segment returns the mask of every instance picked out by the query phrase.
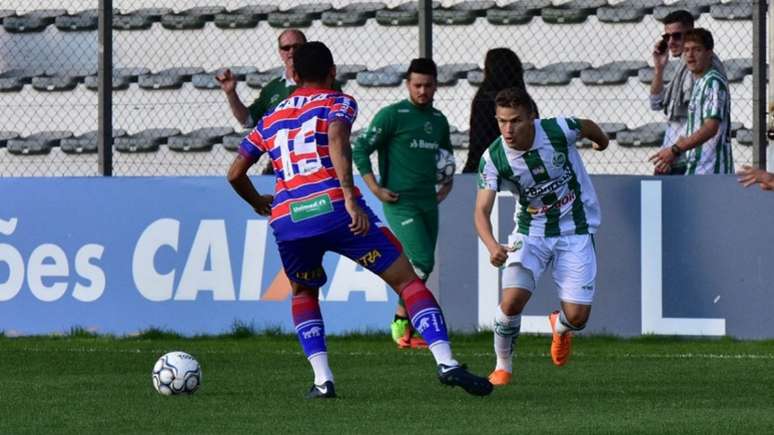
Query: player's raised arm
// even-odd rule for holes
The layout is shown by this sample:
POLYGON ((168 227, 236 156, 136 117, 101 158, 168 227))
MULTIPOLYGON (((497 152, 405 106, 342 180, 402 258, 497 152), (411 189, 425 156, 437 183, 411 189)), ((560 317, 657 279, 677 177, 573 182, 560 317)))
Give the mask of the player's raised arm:
POLYGON ((579 119, 581 130, 581 135, 593 142, 593 148, 598 151, 602 151, 606 149, 609 143, 609 138, 599 126, 593 121, 586 119, 579 119))

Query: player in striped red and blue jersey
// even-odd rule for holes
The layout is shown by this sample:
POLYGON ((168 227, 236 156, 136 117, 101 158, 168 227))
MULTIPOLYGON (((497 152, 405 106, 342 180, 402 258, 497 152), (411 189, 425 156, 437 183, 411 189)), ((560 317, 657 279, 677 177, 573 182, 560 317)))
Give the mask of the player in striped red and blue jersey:
POLYGON ((471 374, 453 358, 443 315, 437 301, 414 272, 396 239, 367 206, 353 181, 350 130, 357 114, 357 106, 353 97, 331 90, 336 72, 331 52, 320 41, 302 44, 294 53, 295 79, 300 87, 263 118, 241 144, 239 153, 229 169, 228 179, 235 191, 261 215, 269 216, 281 259, 293 289, 292 312, 298 338, 314 372, 314 383, 307 394, 309 398, 335 398, 333 376, 328 364, 324 325, 319 306, 319 289, 327 280, 322 264, 323 253, 332 251, 352 259, 384 279, 405 300, 412 324, 428 344, 438 366, 438 378, 446 385, 459 386, 472 395, 488 395, 493 389, 488 379, 471 374), (248 169, 266 151, 270 156, 275 170, 276 184, 274 195, 261 195, 247 176, 248 169))

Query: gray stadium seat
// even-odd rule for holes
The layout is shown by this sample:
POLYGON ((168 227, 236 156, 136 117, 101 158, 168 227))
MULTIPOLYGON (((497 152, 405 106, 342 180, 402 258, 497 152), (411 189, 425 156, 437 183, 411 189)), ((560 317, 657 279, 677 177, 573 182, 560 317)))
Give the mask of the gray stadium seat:
POLYGON ((679 10, 685 10, 689 12, 695 19, 699 19, 702 12, 702 8, 694 6, 692 7, 681 6, 677 6, 676 7, 674 3, 666 6, 660 6, 655 8, 653 14, 654 18, 659 21, 663 21, 666 16, 670 13, 679 10))
POLYGON ((669 4, 669 6, 681 8, 698 8, 703 13, 709 12, 711 7, 714 5, 720 4, 722 0, 679 0, 669 4))
POLYGON ((21 16, 11 16, 13 17, 8 17, 3 20, 3 26, 6 32, 11 33, 22 33, 41 32, 48 26, 48 22, 44 19, 39 17, 21 16))
POLYGON ((482 17, 486 15, 488 10, 498 7, 496 1, 486 0, 467 0, 451 5, 451 9, 456 10, 461 10, 472 11, 478 16, 482 17))
POLYGON ((625 83, 628 79, 628 75, 625 70, 610 68, 606 68, 603 66, 601 67, 582 71, 580 77, 582 82, 586 85, 612 85, 625 83))
POLYGON ((163 16, 173 14, 173 10, 170 8, 166 8, 161 7, 157 8, 144 8, 133 11, 128 14, 132 15, 139 16, 150 18, 149 19, 154 22, 160 22, 163 16))
POLYGON ((634 8, 645 9, 647 14, 652 14, 655 8, 664 5, 664 0, 626 0, 612 4, 611 2, 610 6, 617 7, 634 8))
POLYGON ((729 83, 733 83, 742 82, 744 78, 748 73, 744 67, 737 64, 733 64, 731 65, 726 65, 726 72, 727 78, 729 83))
MULTIPOLYGON (((74 15, 82 16, 97 17, 99 16, 99 12, 100 10, 96 8, 91 8, 93 9, 88 9, 81 11, 74 15)), ((121 13, 119 8, 113 8, 112 12, 113 16, 119 15, 121 13)))
POLYGON ((383 10, 387 8, 386 4, 381 2, 357 2, 346 5, 338 11, 351 12, 356 12, 365 14, 369 18, 374 18, 378 11, 383 10))
POLYGON ((573 0, 566 3, 561 4, 561 7, 569 9, 580 9, 586 11, 589 15, 595 14, 598 9, 609 5, 607 0, 573 0))
POLYGON ((228 134, 222 137, 222 144, 224 148, 230 151, 237 151, 243 139, 246 135, 250 133, 250 130, 242 130, 244 131, 228 134))
POLYGON ((337 71, 336 80, 343 83, 350 79, 354 79, 359 72, 366 71, 367 69, 365 65, 353 64, 344 64, 342 65, 337 65, 336 69, 337 71))
POLYGON ((56 18, 54 23, 57 29, 61 31, 93 31, 98 29, 98 17, 91 15, 66 15, 64 16, 60 16, 56 18))
POLYGON ((585 22, 589 14, 587 11, 582 9, 574 9, 555 7, 552 7, 541 10, 541 17, 545 22, 553 24, 573 24, 585 22))
POLYGON ((322 14, 321 20, 324 25, 330 27, 356 27, 365 25, 368 17, 365 13, 353 11, 352 12, 344 11, 327 11, 322 14))
POLYGON ((31 83, 34 77, 43 76, 45 75, 45 71, 43 69, 29 68, 25 68, 21 69, 14 69, 10 70, 0 73, 0 78, 15 78, 21 80, 22 84, 27 84, 31 83))
POLYGON ((469 144, 469 131, 460 131, 453 127, 452 126, 453 131, 450 134, 450 141, 453 148, 458 149, 467 149, 469 144))
POLYGON ((16 10, 0 9, 0 24, 6 18, 16 16, 16 10))
POLYGON ((475 70, 473 71, 469 71, 467 74, 467 79, 470 84, 474 86, 480 86, 483 82, 484 76, 484 72, 481 70, 475 70))
POLYGON ((213 21, 215 16, 219 14, 225 14, 227 11, 225 7, 221 6, 200 6, 198 7, 194 7, 185 10, 181 12, 181 14, 193 16, 202 18, 207 21, 213 21))
MULTIPOLYGON (((129 77, 125 76, 119 76, 114 73, 112 79, 112 90, 125 90, 129 88, 131 81, 129 77)), ((98 77, 95 75, 85 77, 84 82, 84 86, 88 89, 93 91, 97 91, 99 86, 98 77)))
POLYGON ((452 64, 443 64, 438 66, 438 72, 444 71, 448 72, 454 75, 458 78, 467 78, 468 72, 478 70, 478 65, 473 63, 454 63, 452 64))
POLYGON ((437 86, 454 86, 457 82, 459 77, 454 71, 446 70, 441 70, 439 69, 437 73, 437 86))
POLYGON ((112 22, 114 29, 119 30, 143 30, 150 29, 153 23, 152 17, 139 15, 114 15, 112 22))
POLYGON ((730 126, 731 134, 732 137, 736 137, 736 135, 739 130, 744 128, 744 127, 743 123, 739 122, 732 121, 730 126))
POLYGON ((14 139, 16 139, 20 137, 19 133, 11 131, 0 131, 0 148, 4 147, 6 146, 8 141, 14 139))
POLYGON ((541 11, 546 8, 553 6, 552 0, 519 0, 514 2, 506 4, 501 8, 512 10, 522 10, 534 16, 538 16, 541 15, 541 11))
POLYGON ((260 20, 264 20, 268 18, 268 14, 279 11, 279 7, 277 5, 265 4, 257 4, 253 5, 249 5, 238 8, 232 11, 232 13, 239 14, 243 14, 256 16, 260 20))
MULTIPOLYGON (((623 123, 616 123, 602 122, 597 125, 603 130, 610 140, 615 140, 618 134, 623 131, 627 130, 628 127, 623 123)), ((576 146, 579 148, 592 148, 592 141, 586 138, 582 138, 582 139, 576 142, 576 146)))
POLYGON ((221 142, 224 136, 235 132, 231 127, 208 127, 198 129, 186 134, 174 136, 168 139, 167 145, 170 150, 181 152, 203 152, 210 151, 214 144, 221 142))
POLYGON ((580 77, 583 83, 587 85, 601 85, 622 84, 626 82, 629 76, 637 75, 638 71, 649 66, 645 61, 617 61, 601 65, 597 68, 584 70, 581 73, 580 77))
POLYGON ((723 60, 724 65, 728 68, 736 68, 741 69, 747 74, 753 74, 753 58, 734 58, 732 59, 723 60))
POLYGON ((202 29, 205 25, 207 20, 203 16, 199 16, 180 14, 168 14, 161 17, 161 25, 165 28, 172 30, 187 30, 202 29))
POLYGON ((401 84, 403 80, 403 76, 398 72, 386 70, 377 71, 365 71, 357 73, 356 80, 359 85, 365 87, 388 87, 397 86, 401 84))
POLYGON ((122 67, 118 68, 113 68, 113 75, 117 77, 122 77, 127 78, 130 82, 137 83, 140 76, 147 75, 151 74, 151 70, 147 68, 139 67, 122 67))
POLYGON ((229 13, 227 14, 219 14, 215 15, 214 20, 215 27, 216 26, 223 29, 236 29, 253 28, 257 26, 260 19, 258 15, 254 14, 240 13, 229 13))
POLYGON ((526 83, 531 85, 542 86, 552 86, 565 85, 569 84, 573 76, 571 72, 567 71, 548 69, 541 68, 541 69, 526 71, 524 77, 526 83))
MULTIPOLYGON (((84 134, 74 137, 62 139, 60 143, 60 149, 67 154, 90 154, 97 153, 98 149, 98 131, 91 131, 84 134)), ((113 138, 121 137, 126 135, 126 131, 119 129, 114 129, 112 133, 113 138)))
POLYGON ((157 74, 162 75, 167 75, 180 76, 185 81, 190 81, 194 75, 198 74, 202 74, 206 72, 203 67, 175 67, 171 68, 168 68, 157 72, 157 74))
POLYGON ((24 15, 28 17, 33 17, 42 19, 48 24, 53 24, 56 18, 62 16, 67 15, 67 9, 42 9, 38 10, 33 10, 24 15))
POLYGON ((476 21, 477 16, 476 12, 472 10, 441 9, 440 9, 433 10, 432 17, 433 23, 441 25, 468 25, 476 21))
POLYGON ((285 12, 292 13, 309 14, 315 19, 320 19, 323 13, 329 11, 333 10, 333 6, 330 3, 317 2, 311 3, 301 4, 290 8, 285 12))
POLYGON ((270 72, 261 72, 257 73, 247 74, 245 80, 247 85, 252 88, 260 88, 267 84, 267 83, 278 75, 270 72))
POLYGON ((16 77, 10 77, 8 78, 0 78, 0 92, 14 92, 19 91, 23 88, 24 84, 23 79, 16 77))
POLYGON ((114 144, 115 149, 122 152, 131 153, 136 153, 153 152, 157 151, 160 145, 165 144, 170 137, 180 135, 180 130, 173 128, 156 128, 154 129, 147 129, 135 134, 116 138, 114 144))
MULTIPOLYGON (((668 63, 665 69, 664 76, 664 83, 670 82, 676 71, 679 65, 679 61, 673 60, 668 63)), ((641 69, 638 73, 638 80, 643 83, 650 84, 652 81, 654 73, 654 69, 651 67, 641 69)))
POLYGON ((155 90, 174 89, 180 89, 185 81, 182 75, 166 74, 152 74, 139 77, 138 82, 139 87, 143 89, 155 90))
POLYGON ((382 10, 377 12, 375 17, 378 24, 386 26, 415 26, 418 22, 418 14, 416 10, 403 10, 391 9, 389 10, 382 10))
POLYGON ((641 22, 648 12, 645 8, 633 7, 629 7, 616 5, 614 6, 607 6, 598 9, 596 14, 599 21, 607 23, 632 23, 641 22))
POLYGON ((616 136, 616 140, 621 147, 659 147, 663 141, 664 134, 666 129, 666 123, 660 122, 658 123, 651 123, 632 129, 619 132, 616 136))
POLYGON ((736 140, 740 145, 749 146, 753 145, 753 130, 745 128, 740 128, 736 133, 736 140))
POLYGON ((710 11, 710 15, 717 20, 748 20, 752 19, 752 3, 750 2, 735 1, 735 2, 720 4, 711 6, 710 11))
POLYGON ((33 134, 24 138, 8 139, 7 146, 8 152, 12 154, 22 155, 27 155, 48 154, 51 150, 51 148, 59 145, 61 140, 72 137, 73 133, 69 131, 47 131, 33 134))
POLYGON ((528 23, 534 15, 525 9, 491 9, 486 12, 486 18, 488 22, 494 25, 515 25, 528 23))
POLYGON ((201 89, 220 89, 220 84, 215 78, 215 74, 211 73, 204 73, 202 74, 197 74, 193 76, 191 81, 194 88, 201 89))
POLYGON ((32 87, 39 91, 46 91, 50 92, 55 91, 66 91, 74 89, 77 85, 78 81, 74 76, 47 76, 45 77, 36 77, 32 79, 32 87))
MULTIPOLYGON (((417 1, 410 1, 400 4, 394 8, 395 10, 414 11, 418 11, 418 6, 417 1)), ((438 9, 442 7, 441 1, 437 1, 433 0, 432 3, 432 9, 438 9)))
POLYGON ((53 69, 55 68, 46 69, 44 76, 63 76, 72 77, 78 82, 82 81, 85 77, 97 74, 97 67, 96 65, 93 67, 69 67, 61 68, 53 69))
POLYGON ((579 77, 581 71, 591 68, 591 64, 587 62, 559 62, 547 65, 541 69, 548 70, 568 72, 574 77, 579 77))
POLYGON ((273 12, 268 15, 267 21, 271 27, 280 28, 301 28, 310 27, 314 18, 312 14, 306 13, 273 12))

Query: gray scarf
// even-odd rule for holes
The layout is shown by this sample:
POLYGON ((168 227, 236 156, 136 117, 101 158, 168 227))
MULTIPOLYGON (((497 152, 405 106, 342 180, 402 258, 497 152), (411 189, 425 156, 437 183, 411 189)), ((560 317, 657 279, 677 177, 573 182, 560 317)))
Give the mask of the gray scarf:
MULTIPOLYGON (((681 121, 687 119, 688 110, 694 79, 685 62, 681 59, 677 70, 665 91, 663 104, 665 113, 669 121, 681 121)), ((712 61, 712 66, 719 71, 723 78, 727 79, 725 67, 717 55, 713 54, 712 61)))

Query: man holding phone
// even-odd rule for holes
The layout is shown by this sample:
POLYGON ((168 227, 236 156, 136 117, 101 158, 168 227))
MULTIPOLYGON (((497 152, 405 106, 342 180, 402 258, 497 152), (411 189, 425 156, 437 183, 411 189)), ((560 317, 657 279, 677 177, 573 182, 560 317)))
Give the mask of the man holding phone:
MULTIPOLYGON (((667 15, 664 19, 664 32, 654 46, 653 52, 654 76, 651 83, 650 98, 650 106, 652 110, 665 112, 668 124, 661 148, 671 148, 681 136, 685 136, 685 131, 688 115, 688 107, 691 97, 694 79, 683 58, 683 37, 687 31, 694 28, 694 19, 690 12, 683 10, 676 10, 667 15), (680 58, 679 64, 672 78, 666 87, 664 77, 670 54, 676 58, 680 58)), ((656 175, 685 175, 687 166, 684 155, 678 155, 672 162, 668 169, 662 165, 657 166, 655 171, 656 175)), ((712 65, 724 78, 726 75, 725 69, 719 58, 713 54, 712 65)))

